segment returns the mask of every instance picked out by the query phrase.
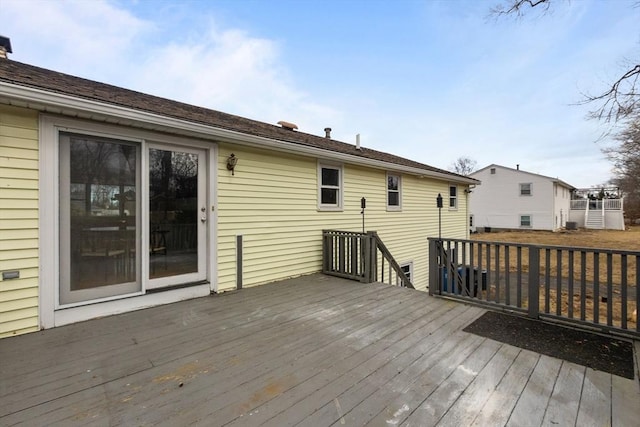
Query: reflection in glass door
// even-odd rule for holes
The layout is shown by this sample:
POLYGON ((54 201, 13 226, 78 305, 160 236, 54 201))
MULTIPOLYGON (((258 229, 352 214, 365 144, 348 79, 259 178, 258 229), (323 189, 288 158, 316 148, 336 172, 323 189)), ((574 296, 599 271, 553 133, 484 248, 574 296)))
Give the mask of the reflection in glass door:
POLYGON ((140 151, 138 145, 125 141, 61 132, 59 149, 60 165, 59 199, 60 215, 60 303, 65 304, 131 293, 141 289, 137 265, 139 243, 136 237, 139 226, 139 200, 138 196, 140 151))
POLYGON ((149 238, 149 253, 148 272, 150 281, 147 288, 154 288, 205 279, 204 262, 205 242, 207 214, 204 196, 206 187, 203 151, 180 148, 176 150, 159 147, 149 148, 149 238))

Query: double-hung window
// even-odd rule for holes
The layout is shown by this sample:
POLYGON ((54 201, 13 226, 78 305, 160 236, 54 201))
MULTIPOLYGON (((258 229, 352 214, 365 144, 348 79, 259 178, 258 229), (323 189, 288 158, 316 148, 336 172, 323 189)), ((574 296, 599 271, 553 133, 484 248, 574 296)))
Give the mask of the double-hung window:
POLYGON ((532 194, 532 184, 530 183, 521 183, 520 186, 520 195, 523 196, 531 196, 532 194))
POLYGON ((387 174, 387 210, 401 210, 401 176, 392 174, 387 174))
POLYGON ((342 186, 343 178, 342 176, 343 170, 341 166, 319 164, 318 170, 319 192, 319 209, 326 210, 338 210, 342 208, 342 201, 343 195, 342 186))
POLYGON ((520 227, 526 228, 530 228, 532 225, 532 219, 531 215, 520 215, 520 227))
POLYGON ((453 185, 450 185, 449 190, 449 209, 457 209, 458 205, 457 204, 457 186, 453 185))

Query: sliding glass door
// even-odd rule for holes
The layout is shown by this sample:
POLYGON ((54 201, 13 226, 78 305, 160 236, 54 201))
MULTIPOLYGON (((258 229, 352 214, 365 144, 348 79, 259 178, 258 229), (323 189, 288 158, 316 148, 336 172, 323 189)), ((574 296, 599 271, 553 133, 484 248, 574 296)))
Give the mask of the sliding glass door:
POLYGON ((206 187, 205 158, 203 150, 157 146, 150 146, 148 153, 148 188, 149 211, 148 219, 149 241, 148 263, 149 289, 201 281, 206 278, 205 264, 206 258, 206 235, 208 216, 205 194, 206 187))
POLYGON ((59 304, 63 306, 145 292, 149 290, 185 285, 204 281, 206 277, 206 250, 208 219, 206 192, 207 163, 205 150, 135 141, 130 141, 59 131, 59 304))
POLYGON ((140 184, 140 145, 134 143, 105 138, 61 132, 59 136, 60 182, 59 192, 60 210, 59 258, 60 262, 60 304, 67 304, 141 291, 139 260, 140 201, 138 196, 140 184))

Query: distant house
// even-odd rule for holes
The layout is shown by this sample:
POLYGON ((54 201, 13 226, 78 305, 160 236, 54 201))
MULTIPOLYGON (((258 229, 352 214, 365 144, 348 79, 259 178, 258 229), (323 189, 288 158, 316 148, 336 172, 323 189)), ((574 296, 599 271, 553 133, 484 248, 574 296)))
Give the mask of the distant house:
POLYGON ((574 187, 559 179, 520 170, 518 165, 515 169, 493 164, 470 174, 470 177, 481 181, 481 185, 473 189, 470 198, 470 219, 472 226, 476 228, 499 229, 556 230, 564 227, 569 219, 571 196, 574 187))
POLYGON ((362 231, 361 198, 366 198, 366 230, 375 230, 418 290, 428 288, 428 237, 438 236, 437 194, 450 197, 442 216, 442 234, 452 238, 468 238, 468 188, 478 181, 401 157, 332 139, 328 128, 322 137, 301 132, 290 122, 273 125, 128 90, 9 60, 0 57, 0 338, 107 315, 322 271, 322 229, 362 231))

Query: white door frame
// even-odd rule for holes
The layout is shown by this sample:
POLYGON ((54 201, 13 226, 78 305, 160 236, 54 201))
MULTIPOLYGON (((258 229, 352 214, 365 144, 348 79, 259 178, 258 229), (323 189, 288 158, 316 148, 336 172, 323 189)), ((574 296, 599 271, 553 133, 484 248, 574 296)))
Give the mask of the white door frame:
MULTIPOLYGON (((39 135, 39 213, 39 315, 41 328, 48 328, 98 317, 206 295, 218 290, 217 249, 217 170, 218 146, 214 142, 141 130, 131 128, 64 117, 42 114, 40 118, 39 135), (144 294, 146 278, 144 261, 141 267, 142 293, 113 297, 61 307, 59 303, 59 184, 58 180, 59 158, 58 132, 62 131, 83 133, 130 141, 141 141, 141 153, 148 149, 147 141, 175 147, 190 147, 203 150, 206 161, 205 196, 209 213, 206 225, 205 269, 206 283, 199 285, 149 294, 144 294)), ((149 185, 145 176, 147 170, 146 155, 142 155, 141 163, 142 186, 149 185)), ((148 224, 140 229, 142 242, 148 242, 148 224)), ((148 201, 144 197, 141 202, 143 207, 148 209, 148 201)), ((146 221, 149 217, 143 217, 141 221, 146 221)))

